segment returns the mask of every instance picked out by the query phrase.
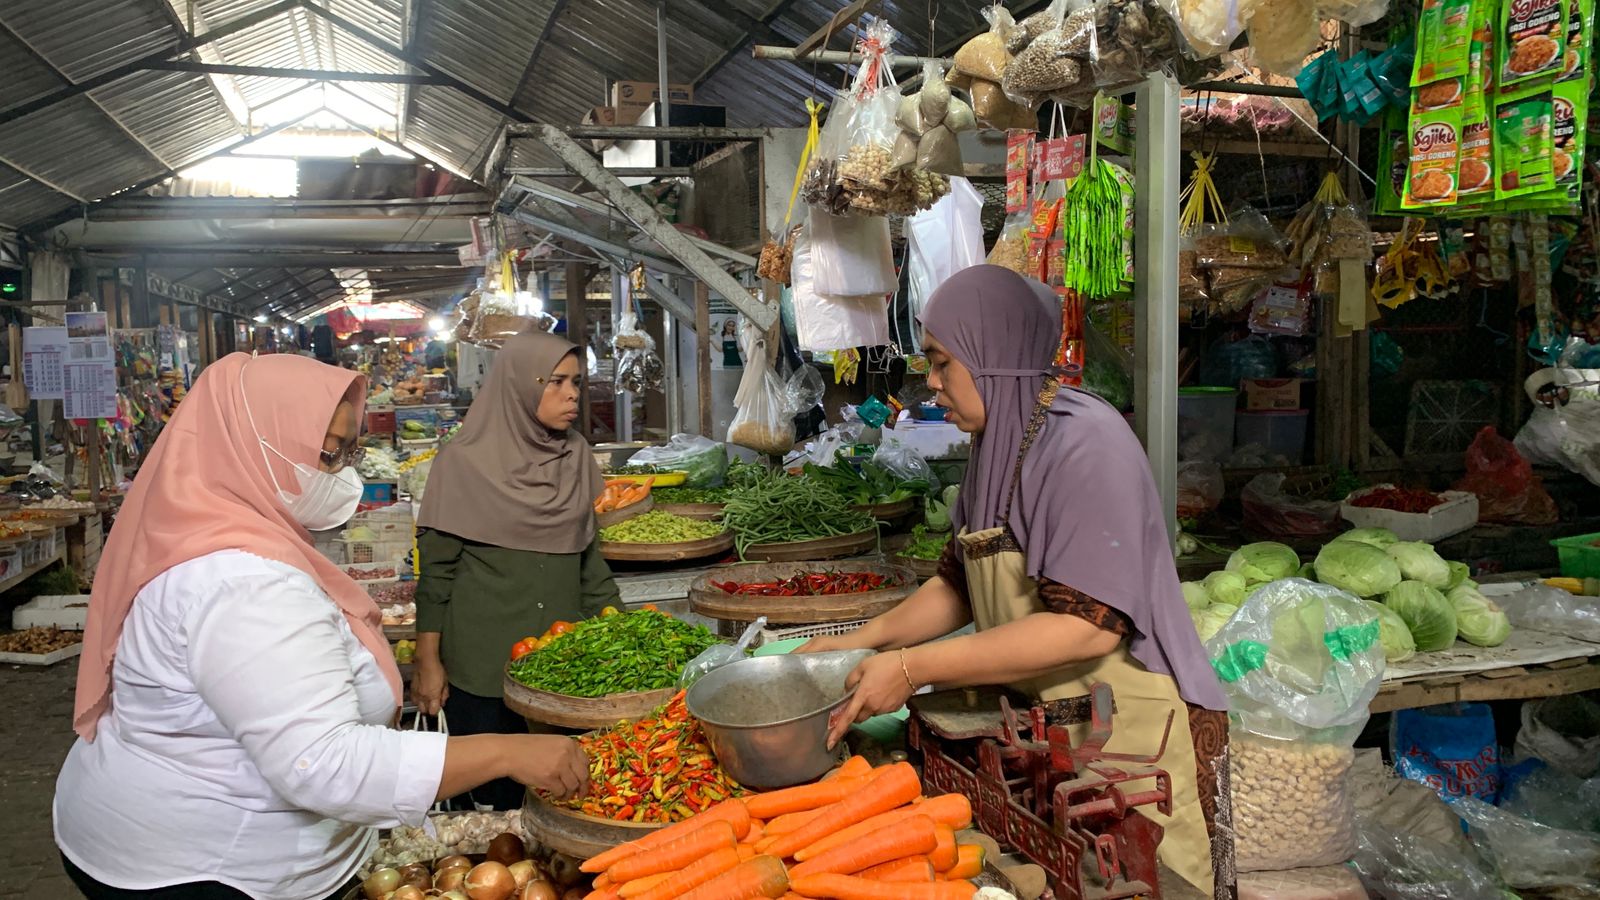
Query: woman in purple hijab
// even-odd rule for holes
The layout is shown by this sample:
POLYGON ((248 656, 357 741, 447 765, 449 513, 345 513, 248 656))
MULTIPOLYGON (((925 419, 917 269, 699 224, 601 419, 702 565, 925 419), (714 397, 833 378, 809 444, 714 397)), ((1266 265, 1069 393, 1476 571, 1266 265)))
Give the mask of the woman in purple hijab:
MULTIPOLYGON (((928 381, 952 423, 973 436, 973 453, 952 517, 956 533, 934 577, 902 604, 850 635, 814 639, 803 650, 870 649, 879 650, 853 673, 854 698, 836 717, 831 738, 836 742, 853 722, 898 709, 925 684, 943 687, 1010 685, 1048 703, 1085 695, 1095 681, 1111 684, 1117 706, 1109 752, 1156 754, 1170 715, 1174 724, 1160 765, 1172 775, 1173 802, 1169 816, 1142 808, 1165 829, 1159 852, 1162 863, 1197 888, 1219 897, 1232 896, 1232 846, 1216 822, 1227 817, 1226 793, 1217 783, 1227 741, 1226 701, 1182 599, 1167 530, 1143 449, 1118 412, 1091 394, 1062 386, 1051 371, 1060 333, 1060 303, 1047 286, 987 264, 959 271, 934 292, 921 319, 930 370, 928 381), (976 634, 938 641, 971 622, 976 634)), ((1074 727, 1075 744, 1087 725, 1074 727)))

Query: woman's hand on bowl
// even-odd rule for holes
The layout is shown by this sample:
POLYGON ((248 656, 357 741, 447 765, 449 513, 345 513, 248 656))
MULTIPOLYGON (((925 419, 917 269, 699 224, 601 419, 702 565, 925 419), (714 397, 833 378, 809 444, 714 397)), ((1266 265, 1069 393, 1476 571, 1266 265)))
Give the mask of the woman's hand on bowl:
POLYGON ((847 702, 830 716, 828 746, 831 750, 843 739, 852 725, 862 723, 875 716, 893 712, 903 707, 914 693, 914 689, 907 679, 899 653, 885 653, 868 657, 847 677, 846 690, 854 688, 854 693, 847 702))
POLYGON ((813 638, 794 650, 795 654, 847 651, 867 648, 854 641, 852 635, 827 635, 813 638))

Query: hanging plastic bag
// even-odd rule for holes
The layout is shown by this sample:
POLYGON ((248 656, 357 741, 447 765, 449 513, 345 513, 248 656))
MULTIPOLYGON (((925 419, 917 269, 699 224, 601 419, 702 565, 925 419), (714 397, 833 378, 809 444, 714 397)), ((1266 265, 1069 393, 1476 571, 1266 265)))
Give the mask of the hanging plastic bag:
POLYGON ((809 351, 839 350, 887 344, 889 340, 887 308, 883 297, 842 298, 823 295, 815 289, 815 278, 809 226, 795 240, 794 251, 793 280, 791 291, 798 349, 809 351))
POLYGON ((736 413, 729 426, 728 441, 764 454, 781 457, 793 449, 795 442, 794 416, 789 412, 784 382, 772 369, 765 336, 760 329, 749 323, 744 323, 741 342, 747 361, 735 398, 736 413))
POLYGON ((629 458, 628 465, 648 466, 667 471, 681 471, 686 473, 685 487, 694 488, 713 488, 723 486, 729 465, 729 459, 724 445, 699 435, 676 434, 664 446, 643 448, 629 458))
POLYGON ((1600 382, 1600 369, 1559 367, 1542 369, 1526 378, 1524 391, 1533 403, 1531 415, 1515 437, 1515 446, 1530 462, 1564 467, 1600 486, 1600 393, 1593 385, 1600 382))
POLYGON ((965 178, 951 178, 951 193, 928 209, 909 218, 904 227, 908 250, 907 274, 908 296, 913 320, 919 317, 931 293, 948 278, 965 268, 984 263, 981 195, 965 178))
POLYGON ((1320 24, 1313 0, 1261 0, 1248 21, 1251 58, 1255 65, 1272 74, 1291 77, 1299 73, 1307 57, 1316 50, 1321 41, 1320 24))
POLYGON ((1183 44, 1171 17, 1148 0, 1101 0, 1098 12, 1097 54, 1092 64, 1095 86, 1110 95, 1140 82, 1146 73, 1170 67, 1182 59, 1183 44))
POLYGON ((1466 452, 1466 475, 1454 485, 1454 490, 1467 491, 1478 496, 1480 503, 1480 521, 1512 524, 1545 525, 1558 521, 1559 515, 1555 503, 1530 465, 1518 452, 1513 443, 1498 435, 1494 427, 1488 426, 1481 430, 1466 452))
POLYGON ((785 383, 786 396, 788 405, 797 416, 822 404, 825 391, 825 384, 819 371, 813 365, 801 363, 790 375, 785 383))
POLYGON ((614 383, 619 392, 624 391, 640 393, 650 390, 660 391, 665 373, 663 362, 657 353, 654 339, 639 327, 634 313, 630 310, 619 317, 617 332, 612 342, 616 365, 614 383))
POLYGON ((1081 82, 1093 83, 1089 67, 1096 43, 1096 11, 1092 4, 1076 4, 1078 0, 1054 0, 1045 12, 1042 24, 1047 25, 1017 53, 1006 70, 1001 85, 1007 97, 1017 104, 1033 110, 1053 95, 1079 88, 1081 82))
POLYGON ((813 210, 809 225, 809 236, 815 277, 814 288, 818 293, 832 297, 881 297, 896 291, 899 277, 894 266, 889 224, 886 218, 839 217, 813 210))
POLYGON ((758 263, 758 276, 788 286, 792 265, 792 245, 794 237, 791 227, 794 208, 813 154, 816 150, 819 142, 818 116, 822 107, 813 99, 808 98, 805 104, 809 117, 807 140, 802 150, 783 224, 777 233, 777 238, 768 240, 762 249, 758 263))
POLYGON ((1257 0, 1163 0, 1162 5, 1176 22, 1195 59, 1207 59, 1227 52, 1254 13, 1258 5, 1257 0))

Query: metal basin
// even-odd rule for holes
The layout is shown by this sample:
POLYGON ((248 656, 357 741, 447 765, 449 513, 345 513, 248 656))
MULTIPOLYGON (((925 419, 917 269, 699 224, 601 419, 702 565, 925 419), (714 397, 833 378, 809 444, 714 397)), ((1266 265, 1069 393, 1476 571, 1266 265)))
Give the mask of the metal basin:
POLYGON ((844 687, 848 676, 873 650, 748 658, 719 668, 694 683, 686 697, 688 712, 701 721, 709 742, 719 761, 733 779, 748 787, 766 789, 785 787, 812 781, 832 767, 838 758, 826 748, 829 715, 851 697, 844 687))

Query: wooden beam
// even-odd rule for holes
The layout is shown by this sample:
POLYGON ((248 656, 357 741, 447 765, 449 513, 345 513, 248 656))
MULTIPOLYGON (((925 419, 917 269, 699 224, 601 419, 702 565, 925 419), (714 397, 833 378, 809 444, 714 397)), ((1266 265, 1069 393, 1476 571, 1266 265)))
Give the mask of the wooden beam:
POLYGON ((795 49, 797 58, 802 58, 813 50, 823 47, 840 26, 858 17, 876 4, 877 0, 854 0, 836 12, 825 26, 796 44, 795 49))

